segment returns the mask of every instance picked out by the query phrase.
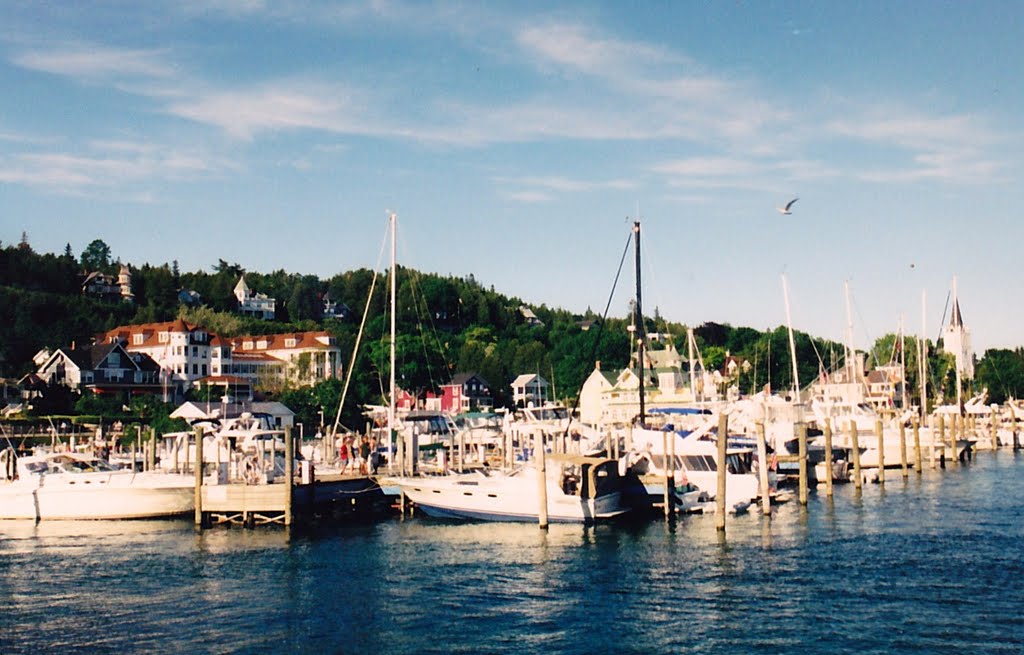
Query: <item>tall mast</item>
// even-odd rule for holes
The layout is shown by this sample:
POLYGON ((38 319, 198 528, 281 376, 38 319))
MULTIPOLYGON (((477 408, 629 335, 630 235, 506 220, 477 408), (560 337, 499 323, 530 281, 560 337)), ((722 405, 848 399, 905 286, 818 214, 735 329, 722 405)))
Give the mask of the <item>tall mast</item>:
POLYGON ((639 417, 641 426, 645 425, 645 408, 644 381, 645 377, 644 368, 645 337, 642 312, 641 273, 640 220, 634 220, 635 267, 636 290, 635 303, 635 333, 637 340, 637 346, 639 378, 639 417))
POLYGON ((389 465, 392 459, 392 443, 394 436, 395 406, 396 386, 395 379, 396 357, 396 343, 395 339, 396 329, 396 231, 397 216, 392 212, 389 216, 391 231, 391 248, 390 285, 390 384, 388 415, 388 433, 387 442, 389 465))
POLYGON ((696 379, 694 365, 695 364, 694 359, 694 333, 692 327, 687 327, 688 358, 689 362, 689 378, 691 395, 695 401, 697 400, 695 383, 696 379))
POLYGON ((904 318, 901 313, 900 320, 900 327, 899 331, 900 345, 901 386, 901 409, 906 410, 907 405, 906 382, 905 340, 904 327, 904 318))
MULTIPOLYGON (((961 389, 962 385, 961 372, 962 365, 964 361, 963 332, 962 326, 956 325, 960 332, 960 337, 956 340, 957 350, 955 354, 956 382, 956 398, 958 410, 961 414, 963 406, 962 402, 961 389)), ((953 276, 952 282, 953 300, 953 315, 951 318, 951 324, 957 322, 957 317, 959 310, 957 291, 957 277, 953 276)))
POLYGON ((791 357, 793 378, 794 404, 800 404, 800 393, 797 362, 791 316, 788 292, 788 286, 786 277, 783 273, 782 279, 789 343, 791 357))
POLYGON ((853 343, 853 328, 851 306, 850 299, 849 284, 848 280, 844 282, 844 291, 847 322, 847 355, 846 359, 848 372, 848 384, 855 384, 855 372, 854 361, 855 355, 853 343))
POLYGON ((922 421, 928 415, 927 404, 927 354, 926 305, 926 290, 922 290, 922 322, 921 326, 922 334, 920 342, 920 358, 919 362, 921 405, 921 415, 922 421))

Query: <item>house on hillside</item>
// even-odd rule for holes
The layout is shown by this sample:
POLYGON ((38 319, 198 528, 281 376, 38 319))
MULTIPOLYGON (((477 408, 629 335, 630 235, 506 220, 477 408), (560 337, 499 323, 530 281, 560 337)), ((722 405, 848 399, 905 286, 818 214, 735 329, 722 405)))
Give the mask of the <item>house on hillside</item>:
POLYGON ((95 343, 120 343, 127 352, 148 354, 164 372, 164 376, 171 388, 169 392, 177 397, 184 394, 194 381, 211 375, 211 342, 216 337, 200 326, 179 319, 167 322, 120 326, 98 336, 95 343))
POLYGON ((490 411, 494 406, 489 383, 476 373, 461 373, 454 376, 450 384, 441 386, 441 411, 455 414, 472 411, 490 411))
POLYGON ((246 285, 243 274, 233 291, 238 303, 237 308, 240 314, 251 316, 265 320, 274 320, 276 312, 276 299, 261 293, 256 293, 246 285))
POLYGON ((513 403, 515 407, 525 407, 531 403, 537 406, 550 401, 550 383, 538 374, 524 374, 517 377, 511 384, 513 395, 513 403))
POLYGON ((134 302, 134 296, 132 289, 132 278, 130 270, 127 265, 121 265, 117 277, 97 271, 85 273, 81 286, 83 294, 91 297, 110 302, 134 302))
POLYGON ((241 336, 226 340, 230 347, 231 365, 222 364, 221 374, 228 373, 251 380, 257 386, 270 386, 287 383, 301 386, 314 384, 319 381, 334 378, 340 379, 342 374, 341 351, 334 336, 325 331, 309 331, 267 335, 241 336))
POLYGON ((159 366, 148 354, 128 351, 118 342, 106 342, 83 347, 59 348, 38 368, 36 375, 49 386, 62 386, 81 393, 90 392, 104 394, 124 393, 129 397, 137 393, 161 393, 164 381, 159 366))

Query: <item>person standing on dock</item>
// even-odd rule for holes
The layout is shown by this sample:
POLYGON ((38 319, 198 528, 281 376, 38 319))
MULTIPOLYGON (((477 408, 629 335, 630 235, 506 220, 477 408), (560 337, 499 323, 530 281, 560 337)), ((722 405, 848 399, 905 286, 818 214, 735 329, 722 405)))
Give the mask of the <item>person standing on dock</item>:
POLYGON ((376 438, 370 438, 369 445, 369 456, 370 472, 374 475, 376 475, 380 462, 380 455, 376 438))
POLYGON ((365 475, 367 474, 367 467, 369 462, 370 448, 369 437, 363 436, 359 447, 360 463, 360 474, 365 475))
POLYGON ((347 436, 343 438, 339 447, 339 460, 341 468, 341 475, 346 473, 350 463, 351 443, 351 438, 347 436))

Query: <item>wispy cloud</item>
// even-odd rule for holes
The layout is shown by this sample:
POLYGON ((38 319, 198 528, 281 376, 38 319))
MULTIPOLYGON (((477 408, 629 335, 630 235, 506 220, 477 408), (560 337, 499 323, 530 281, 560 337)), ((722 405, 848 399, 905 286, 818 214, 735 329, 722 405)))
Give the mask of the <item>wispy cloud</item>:
POLYGON ((339 87, 331 87, 318 83, 306 84, 287 81, 279 83, 267 83, 256 88, 227 91, 215 91, 184 100, 172 102, 167 109, 168 113, 222 129, 234 137, 250 141, 258 133, 292 129, 312 129, 333 132, 359 132, 363 130, 351 114, 351 90, 339 87))
POLYGON ((81 79, 91 79, 130 76, 165 78, 174 74, 174 68, 164 60, 166 52, 159 50, 122 49, 94 44, 82 44, 52 51, 37 50, 24 52, 13 57, 12 62, 21 68, 81 79))
POLYGON ((29 152, 0 157, 0 182, 37 187, 60 194, 81 196, 107 192, 124 199, 154 198, 152 192, 144 187, 172 180, 195 179, 200 175, 217 174, 227 170, 235 170, 239 167, 234 162, 195 151, 191 151, 149 143, 138 143, 126 141, 96 141, 88 145, 82 154, 67 151, 29 152))

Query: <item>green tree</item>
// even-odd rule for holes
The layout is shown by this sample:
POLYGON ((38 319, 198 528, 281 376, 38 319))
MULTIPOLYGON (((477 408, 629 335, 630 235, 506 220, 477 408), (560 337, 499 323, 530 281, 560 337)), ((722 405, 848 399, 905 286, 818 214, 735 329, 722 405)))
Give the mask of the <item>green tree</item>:
POLYGON ((111 251, 109 246, 101 239, 95 239, 88 245, 82 253, 80 261, 83 268, 87 271, 99 271, 108 272, 111 267, 111 251))

